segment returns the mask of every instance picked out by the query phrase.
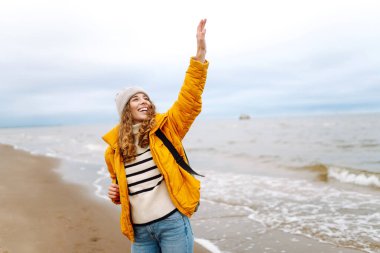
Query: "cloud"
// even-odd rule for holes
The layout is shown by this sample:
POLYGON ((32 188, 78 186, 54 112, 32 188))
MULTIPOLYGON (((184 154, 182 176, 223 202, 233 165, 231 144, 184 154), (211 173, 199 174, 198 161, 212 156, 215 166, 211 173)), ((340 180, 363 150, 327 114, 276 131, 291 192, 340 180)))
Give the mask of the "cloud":
POLYGON ((377 12, 380 4, 373 1, 357 4, 357 1, 321 1, 314 3, 299 1, 236 1, 233 5, 227 1, 212 1, 197 1, 185 4, 174 1, 64 1, 34 1, 4 2, 0 11, 0 115, 0 126, 26 124, 31 122, 62 123, 66 122, 114 120, 116 116, 113 103, 114 94, 121 88, 130 85, 144 86, 150 93, 160 112, 168 109, 177 96, 190 56, 195 53, 195 27, 200 18, 207 17, 208 58, 211 62, 204 96, 203 117, 235 117, 241 113, 250 113, 260 115, 297 114, 362 111, 379 111, 380 49, 379 17, 377 12))

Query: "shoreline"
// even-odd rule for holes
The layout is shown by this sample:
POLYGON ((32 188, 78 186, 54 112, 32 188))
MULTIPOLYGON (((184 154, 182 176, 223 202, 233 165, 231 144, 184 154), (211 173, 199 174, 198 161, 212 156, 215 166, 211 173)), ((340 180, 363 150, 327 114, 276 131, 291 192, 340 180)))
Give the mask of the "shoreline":
MULTIPOLYGON (((84 186, 64 181, 55 170, 61 163, 60 159, 31 154, 26 151, 18 150, 9 145, 0 144, 0 188, 2 193, 0 197, 1 204, 0 211, 0 253, 26 252, 30 253, 39 252, 76 252, 80 253, 89 252, 130 252, 130 244, 127 238, 120 232, 119 215, 118 210, 114 206, 105 204, 104 200, 95 198, 84 186)), ((197 253, 210 252, 196 243, 194 247, 197 253)))
POLYGON ((299 234, 293 234, 285 232, 277 228, 271 229, 259 222, 249 218, 250 212, 246 210, 237 211, 233 206, 228 207, 224 204, 203 199, 201 207, 192 219, 193 229, 194 233, 202 238, 208 238, 213 244, 218 245, 220 252, 224 252, 223 249, 230 249, 225 251, 231 253, 245 252, 250 253, 254 252, 271 253, 301 253, 305 252, 320 253, 355 253, 366 252, 350 247, 343 247, 321 241, 299 234), (238 251, 233 251, 234 248, 238 248, 238 251))
MULTIPOLYGON (((119 213, 118 206, 108 204, 107 200, 98 197, 87 187, 79 183, 64 179, 62 171, 67 164, 62 159, 32 154, 27 151, 15 149, 12 145, 0 144, 0 187, 2 194, 0 198, 1 203, 0 210, 0 253, 26 252, 30 253, 39 252, 130 252, 130 245, 128 239, 121 234, 119 226, 119 213), (62 197, 56 199, 57 194, 62 197)), ((323 242, 301 235, 290 234, 277 229, 266 230, 257 222, 248 218, 246 213, 236 213, 236 209, 225 208, 225 204, 202 199, 202 208, 192 217, 191 221, 195 239, 194 252, 199 253, 221 252, 225 251, 233 253, 233 248, 240 247, 240 252, 264 252, 282 253, 287 252, 300 253, 306 251, 329 253, 353 253, 366 252, 357 249, 341 247, 323 242)))

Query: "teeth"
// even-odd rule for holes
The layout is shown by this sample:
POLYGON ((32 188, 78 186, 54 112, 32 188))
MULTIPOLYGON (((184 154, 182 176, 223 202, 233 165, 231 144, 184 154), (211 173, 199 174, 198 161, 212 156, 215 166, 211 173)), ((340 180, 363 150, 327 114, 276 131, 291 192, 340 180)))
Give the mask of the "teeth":
POLYGON ((147 108, 142 108, 138 110, 141 112, 146 111, 147 111, 147 108))

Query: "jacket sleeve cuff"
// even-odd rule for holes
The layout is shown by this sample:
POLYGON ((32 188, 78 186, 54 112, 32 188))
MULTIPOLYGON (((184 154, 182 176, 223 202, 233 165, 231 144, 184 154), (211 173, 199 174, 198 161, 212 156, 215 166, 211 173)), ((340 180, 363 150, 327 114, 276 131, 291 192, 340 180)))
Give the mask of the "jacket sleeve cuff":
POLYGON ((206 69, 208 69, 209 63, 206 59, 204 63, 203 63, 197 60, 195 60, 194 56, 190 58, 190 64, 191 66, 196 68, 197 69, 201 70, 206 69))

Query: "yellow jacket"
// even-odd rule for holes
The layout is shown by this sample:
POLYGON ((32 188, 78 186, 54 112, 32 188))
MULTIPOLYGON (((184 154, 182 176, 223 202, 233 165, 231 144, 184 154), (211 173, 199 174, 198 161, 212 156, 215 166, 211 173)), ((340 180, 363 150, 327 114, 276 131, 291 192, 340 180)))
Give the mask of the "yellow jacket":
MULTIPOLYGON (((151 153, 154 161, 165 179, 166 185, 171 199, 173 203, 180 212, 189 217, 194 213, 200 198, 200 182, 177 164, 169 150, 164 145, 160 139, 155 135, 155 131, 159 128, 172 143, 177 150, 186 160, 181 142, 195 119, 201 111, 202 103, 201 96, 205 85, 207 74, 208 62, 202 63, 191 58, 189 66, 181 89, 179 93, 178 98, 169 110, 165 114, 156 114, 156 125, 150 132, 149 137, 151 153)), ((105 154, 106 163, 113 183, 115 183, 117 178, 120 192, 121 210, 121 231, 125 235, 134 243, 134 233, 131 218, 127 183, 125 170, 118 144, 118 140, 119 124, 103 136, 103 140, 109 144, 105 154)))

